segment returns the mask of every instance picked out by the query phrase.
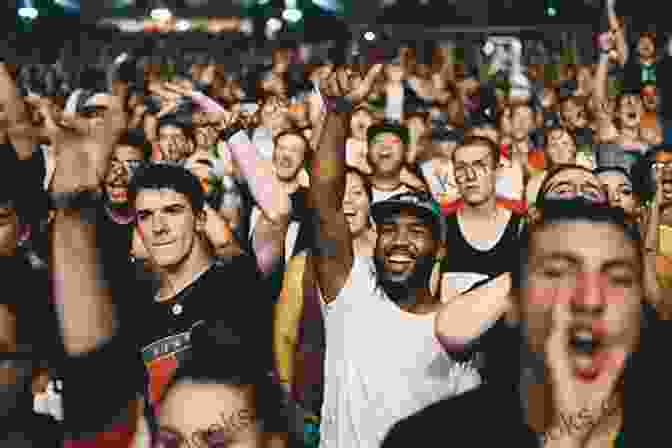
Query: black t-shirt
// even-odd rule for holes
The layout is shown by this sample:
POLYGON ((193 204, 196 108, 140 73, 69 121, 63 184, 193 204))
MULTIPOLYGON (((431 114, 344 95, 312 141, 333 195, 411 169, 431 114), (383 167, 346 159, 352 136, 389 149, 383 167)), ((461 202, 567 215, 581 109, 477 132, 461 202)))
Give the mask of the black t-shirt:
MULTIPOLYGON (((215 322, 225 322, 234 334, 254 345, 249 355, 265 357, 270 372, 272 359, 271 353, 272 303, 267 296, 265 283, 261 280, 254 258, 242 254, 227 261, 219 260, 194 282, 171 299, 163 302, 155 302, 151 296, 132 298, 143 303, 138 305, 134 320, 139 350, 150 377, 150 400, 154 402, 176 368, 189 357, 191 330, 197 326, 215 322)), ((213 362, 227 362, 225 353, 212 353, 213 362)))
MULTIPOLYGON (((527 425, 520 398, 518 382, 507 384, 487 384, 461 395, 433 404, 412 416, 397 423, 387 435, 381 448, 407 447, 419 441, 433 441, 433 446, 479 447, 508 446, 537 448, 541 446, 539 438, 527 425)), ((628 362, 625 373, 624 416, 622 431, 624 439, 636 446, 653 446, 669 439, 666 406, 672 397, 669 381, 669 368, 665 358, 666 346, 670 336, 670 322, 655 320, 641 333, 641 348, 628 362)))

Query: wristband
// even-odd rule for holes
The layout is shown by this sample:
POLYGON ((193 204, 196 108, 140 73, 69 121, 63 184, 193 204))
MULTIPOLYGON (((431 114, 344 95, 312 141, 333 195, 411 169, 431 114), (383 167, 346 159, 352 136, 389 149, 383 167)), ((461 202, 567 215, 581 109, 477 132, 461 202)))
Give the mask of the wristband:
POLYGON ((103 193, 99 191, 87 190, 81 190, 83 191, 67 192, 60 192, 56 193, 50 192, 48 196, 49 200, 49 210, 79 210, 97 208, 103 198, 103 193))
POLYGON ((351 101, 344 97, 332 97, 327 100, 327 108, 329 112, 344 113, 350 113, 354 110, 354 106, 351 101))

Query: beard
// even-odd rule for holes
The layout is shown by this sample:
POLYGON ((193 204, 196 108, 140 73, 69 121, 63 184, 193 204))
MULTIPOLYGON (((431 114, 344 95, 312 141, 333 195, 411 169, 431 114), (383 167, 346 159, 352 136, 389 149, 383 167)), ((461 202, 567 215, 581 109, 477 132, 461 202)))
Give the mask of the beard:
POLYGON ((416 258, 416 263, 412 271, 401 274, 393 274, 386 271, 383 258, 375 255, 374 260, 377 276, 377 284, 395 304, 406 304, 416 296, 412 291, 429 286, 430 279, 434 266, 434 256, 421 256, 416 258))

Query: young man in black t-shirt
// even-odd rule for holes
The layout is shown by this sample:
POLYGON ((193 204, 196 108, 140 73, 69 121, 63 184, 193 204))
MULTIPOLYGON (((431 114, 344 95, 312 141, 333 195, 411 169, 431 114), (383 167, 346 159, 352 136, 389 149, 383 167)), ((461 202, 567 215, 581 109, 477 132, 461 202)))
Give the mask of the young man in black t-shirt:
MULTIPOLYGON (((642 258, 637 236, 628 231, 622 209, 596 206, 581 200, 556 200, 546 203, 542 220, 531 228, 519 263, 520 274, 514 284, 520 319, 520 356, 509 346, 510 362, 519 365, 519 380, 510 385, 487 385, 458 397, 438 403, 397 424, 388 435, 382 447, 407 446, 420 437, 424 440, 456 440, 456 446, 487 447, 499 445, 522 447, 562 447, 623 446, 624 434, 638 446, 666 438, 666 417, 658 405, 669 402, 668 374, 660 361, 660 342, 669 337, 669 324, 663 321, 647 321, 643 315, 642 258), (450 422, 450 429, 446 431, 446 422, 450 422)), ((504 351, 501 341, 491 340, 487 343, 504 351)))
MULTIPOLYGON (((267 356, 270 365, 271 360, 270 329, 271 305, 265 296, 265 291, 253 258, 246 254, 217 262, 212 254, 203 234, 205 222, 203 191, 196 177, 183 168, 169 165, 151 165, 139 172, 129 185, 129 202, 137 214, 136 226, 149 257, 150 262, 159 279, 158 291, 151 297, 138 298, 125 305, 133 314, 142 357, 149 374, 150 402, 155 403, 175 369, 189 353, 191 329, 208 321, 226 321, 237 334, 253 334, 263 344, 260 349, 250 349, 254 356, 267 356)), ((228 362, 225 354, 213 354, 213 362, 228 362)))

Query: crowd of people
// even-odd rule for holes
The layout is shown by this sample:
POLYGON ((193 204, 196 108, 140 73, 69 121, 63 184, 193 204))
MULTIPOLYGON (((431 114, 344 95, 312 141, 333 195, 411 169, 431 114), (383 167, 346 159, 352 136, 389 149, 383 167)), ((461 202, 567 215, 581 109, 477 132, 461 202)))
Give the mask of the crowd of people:
POLYGON ((558 80, 544 79, 544 67, 514 63, 503 76, 495 67, 485 79, 479 70, 456 63, 452 49, 437 44, 429 58, 404 43, 351 65, 316 59, 297 66, 291 47, 275 50, 272 64, 244 83, 213 61, 179 61, 171 67, 139 63, 127 53, 108 67, 85 67, 70 86, 57 66, 0 61, 0 260, 5 288, 0 296, 0 445, 4 447, 133 447, 366 448, 445 444, 467 446, 622 447, 626 436, 633 444, 658 443, 667 437, 664 408, 670 397, 663 351, 672 310, 672 140, 665 138, 671 124, 662 111, 670 55, 657 56, 656 35, 643 32, 631 51, 612 0, 606 3, 609 27, 597 40, 599 57, 593 64, 562 66, 558 80), (620 92, 609 87, 613 77, 622 79, 620 92))

